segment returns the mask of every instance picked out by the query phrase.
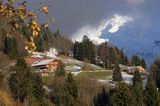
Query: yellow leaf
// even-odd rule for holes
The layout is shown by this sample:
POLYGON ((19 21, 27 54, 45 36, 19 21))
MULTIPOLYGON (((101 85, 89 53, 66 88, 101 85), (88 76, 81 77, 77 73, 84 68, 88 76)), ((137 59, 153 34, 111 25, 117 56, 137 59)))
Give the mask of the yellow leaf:
POLYGON ((34 37, 37 37, 39 33, 37 31, 33 31, 32 34, 34 37))
POLYGON ((48 6, 45 6, 41 8, 41 12, 42 11, 47 14, 48 14, 48 6))
POLYGON ((47 28, 48 26, 48 24, 45 24, 44 27, 47 28))

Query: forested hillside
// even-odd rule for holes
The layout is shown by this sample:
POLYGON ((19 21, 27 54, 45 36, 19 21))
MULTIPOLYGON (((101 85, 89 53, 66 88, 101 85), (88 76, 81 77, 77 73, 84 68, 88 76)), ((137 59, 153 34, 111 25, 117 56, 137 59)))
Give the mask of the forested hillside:
MULTIPOLYGON (((37 15, 28 8, 27 1, 19 1, 9 0, 7 1, 0 1, 0 106, 160 106, 160 96, 159 92, 160 86, 160 61, 158 58, 152 65, 149 73, 144 69, 147 67, 144 59, 135 54, 131 57, 127 56, 122 49, 120 49, 116 46, 111 45, 110 42, 104 42, 96 45, 87 35, 83 35, 82 41, 73 41, 58 30, 56 31, 52 31, 47 22, 42 22, 46 24, 39 25, 37 15), (132 84, 125 83, 122 73, 126 72, 128 75, 130 67, 135 67, 137 66, 144 70, 142 73, 139 69, 131 70, 133 75, 132 84), (124 66, 129 68, 121 70, 119 66, 124 66), (56 56, 53 52, 50 52, 50 49, 56 51, 56 56), (145 87, 143 84, 143 80, 146 79, 145 87), (45 54, 51 53, 54 57, 45 54), (79 74, 79 76, 74 75, 73 73, 79 74)), ((48 10, 49 6, 44 5, 40 3, 41 7, 39 10, 38 14, 45 14, 48 18, 48 10)))

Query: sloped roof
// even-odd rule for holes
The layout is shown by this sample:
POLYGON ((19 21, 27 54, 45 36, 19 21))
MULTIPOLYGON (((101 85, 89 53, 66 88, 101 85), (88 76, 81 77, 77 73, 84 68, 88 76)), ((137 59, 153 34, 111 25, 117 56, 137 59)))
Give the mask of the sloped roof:
POLYGON ((34 62, 39 61, 46 60, 43 58, 38 58, 29 57, 25 58, 26 63, 30 65, 32 65, 34 62))
POLYGON ((46 60, 36 61, 31 65, 34 66, 39 66, 46 65, 53 61, 55 59, 44 59, 46 60))

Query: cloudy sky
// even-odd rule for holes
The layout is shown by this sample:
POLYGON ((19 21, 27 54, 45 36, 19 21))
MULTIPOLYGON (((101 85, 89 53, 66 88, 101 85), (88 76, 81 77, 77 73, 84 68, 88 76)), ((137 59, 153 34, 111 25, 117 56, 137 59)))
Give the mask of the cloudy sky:
MULTIPOLYGON (((160 39, 160 12, 159 14, 160 6, 160 0, 38 0, 34 1, 32 0, 28 0, 30 4, 37 8, 37 2, 41 1, 45 4, 50 6, 49 18, 54 17, 56 21, 49 26, 54 30, 59 29, 64 35, 69 36, 72 40, 76 40, 80 41, 82 39, 83 35, 87 35, 90 39, 97 43, 103 42, 104 41, 108 41, 122 48, 129 54, 133 54, 138 53, 146 58, 152 57, 152 53, 156 58, 159 47, 154 45, 154 41, 160 39)), ((42 22, 46 18, 41 18, 42 22)))

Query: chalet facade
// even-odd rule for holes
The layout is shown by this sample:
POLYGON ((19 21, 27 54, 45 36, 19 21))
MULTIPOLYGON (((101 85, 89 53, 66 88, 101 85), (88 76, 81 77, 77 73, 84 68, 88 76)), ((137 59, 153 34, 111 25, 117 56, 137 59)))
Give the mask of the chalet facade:
POLYGON ((35 68, 37 70, 34 72, 40 73, 42 77, 43 76, 49 76, 52 75, 50 76, 54 75, 54 74, 57 70, 58 66, 61 64, 58 60, 52 59, 38 58, 34 58, 30 57, 25 59, 27 64, 30 66, 35 68))

